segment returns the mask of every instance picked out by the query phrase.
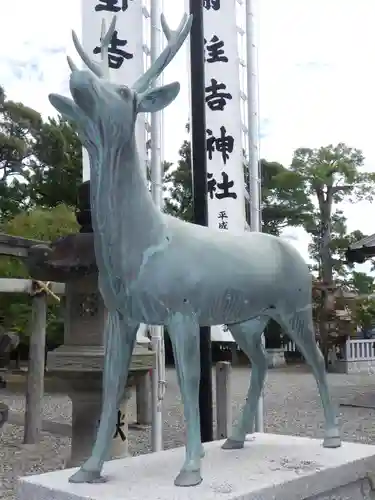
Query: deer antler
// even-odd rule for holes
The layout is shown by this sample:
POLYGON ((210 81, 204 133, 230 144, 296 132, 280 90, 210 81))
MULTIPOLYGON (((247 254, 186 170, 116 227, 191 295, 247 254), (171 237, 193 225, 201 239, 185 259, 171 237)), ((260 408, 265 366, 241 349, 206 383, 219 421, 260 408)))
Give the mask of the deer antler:
MULTIPOLYGON (((83 48, 74 30, 72 32, 72 37, 74 45, 78 53, 82 60, 86 65, 94 74, 100 78, 104 77, 103 70, 100 65, 93 61, 83 48)), ((116 24, 116 16, 114 16, 109 27, 107 32, 102 34, 100 45, 102 51, 108 46, 115 30, 116 24)), ((78 70, 77 66, 69 56, 67 56, 68 63, 71 70, 72 71, 78 70)))
POLYGON ((168 44, 150 68, 141 76, 137 80, 132 87, 136 92, 141 93, 147 90, 163 71, 172 60, 183 44, 190 31, 192 20, 192 15, 189 16, 185 13, 177 29, 173 31, 170 29, 166 21, 164 14, 161 14, 161 23, 163 32, 168 42, 168 44))

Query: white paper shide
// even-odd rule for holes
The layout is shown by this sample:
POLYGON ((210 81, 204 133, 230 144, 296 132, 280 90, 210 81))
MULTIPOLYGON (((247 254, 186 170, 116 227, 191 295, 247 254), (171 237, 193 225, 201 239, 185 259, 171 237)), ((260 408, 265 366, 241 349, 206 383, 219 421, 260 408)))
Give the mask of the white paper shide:
MULTIPOLYGON (((105 18, 107 30, 115 14, 117 19, 116 28, 108 48, 109 79, 115 83, 126 85, 130 85, 144 72, 143 27, 143 21, 142 0, 81 0, 82 16, 82 43, 84 48, 91 57, 99 63, 101 59, 100 40, 101 36, 102 20, 105 18)), ((145 162, 146 158, 145 143, 145 121, 141 115, 137 120, 136 138, 141 161, 145 162)), ((85 153, 84 158, 84 180, 89 180, 89 175, 87 168, 87 158, 85 153)))

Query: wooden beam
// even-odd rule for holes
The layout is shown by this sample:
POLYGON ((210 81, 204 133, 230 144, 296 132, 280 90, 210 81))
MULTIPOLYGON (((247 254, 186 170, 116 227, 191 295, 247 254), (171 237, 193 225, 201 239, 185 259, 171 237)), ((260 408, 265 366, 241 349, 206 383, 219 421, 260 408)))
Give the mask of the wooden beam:
POLYGON ((44 293, 33 298, 32 318, 27 381, 25 417, 24 438, 24 444, 35 444, 39 442, 42 428, 44 385, 45 355, 46 332, 47 316, 47 301, 45 293, 44 293))
MULTIPOLYGON (((30 279, 4 278, 0 278, 0 293, 25 293, 29 294, 32 290, 32 285, 33 281, 30 279)), ((50 284, 52 292, 57 295, 65 295, 65 283, 59 283, 51 282, 50 284)))
POLYGON ((0 233, 0 255, 15 256, 21 258, 26 258, 28 255, 28 249, 32 246, 38 244, 50 245, 50 242, 46 242, 38 240, 31 239, 0 233))
POLYGON ((25 259, 28 255, 28 250, 25 248, 19 247, 15 247, 7 246, 7 245, 0 242, 0 255, 7 256, 12 256, 25 259))

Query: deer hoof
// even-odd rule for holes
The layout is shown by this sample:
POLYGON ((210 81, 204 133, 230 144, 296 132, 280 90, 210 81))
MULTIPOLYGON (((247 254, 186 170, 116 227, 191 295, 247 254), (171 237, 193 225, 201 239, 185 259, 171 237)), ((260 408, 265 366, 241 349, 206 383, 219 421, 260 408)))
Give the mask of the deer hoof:
POLYGON ((340 436, 327 436, 329 437, 325 437, 323 443, 323 447, 328 448, 337 448, 341 446, 341 440, 340 436))
POLYGON ((199 470, 195 471, 192 471, 182 470, 176 478, 174 482, 175 486, 182 487, 190 487, 198 485, 202 482, 202 478, 199 470))
POLYGON ((69 482, 72 483, 104 483, 108 480, 102 476, 101 477, 100 471, 96 470, 89 471, 82 468, 81 468, 69 478, 69 482))
POLYGON ((341 442, 340 433, 338 428, 333 428, 331 429, 326 431, 323 443, 323 447, 328 448, 337 448, 341 446, 341 442))
POLYGON ((237 449, 241 449, 244 447, 244 443, 243 441, 239 441, 229 438, 224 442, 223 446, 222 444, 222 449, 226 450, 237 449))

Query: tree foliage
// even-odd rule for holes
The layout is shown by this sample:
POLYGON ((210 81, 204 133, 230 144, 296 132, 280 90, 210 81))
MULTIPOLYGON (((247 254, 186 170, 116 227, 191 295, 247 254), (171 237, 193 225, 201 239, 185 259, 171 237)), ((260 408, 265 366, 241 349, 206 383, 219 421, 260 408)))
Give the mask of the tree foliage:
POLYGON ((73 127, 63 119, 58 119, 50 119, 41 126, 36 136, 36 141, 34 147, 34 153, 38 161, 38 168, 33 170, 29 177, 29 193, 31 202, 35 205, 46 207, 54 207, 61 204, 72 206, 76 205, 79 185, 82 181, 82 146, 73 127))
POLYGON ((191 147, 189 142, 185 140, 179 151, 180 158, 179 160, 175 169, 172 164, 167 164, 164 173, 164 188, 166 195, 164 198, 164 210, 171 215, 178 217, 189 222, 193 222, 193 202, 192 179, 191 152, 191 147))
POLYGON ((44 121, 38 112, 22 104, 7 100, 4 90, 0 86, 0 223, 5 221, 22 212, 26 212, 36 206, 54 207, 62 203, 73 206, 76 204, 77 188, 81 179, 82 169, 81 147, 77 136, 71 126, 61 118, 44 121))
POLYGON ((5 219, 10 217, 26 208, 27 204, 27 196, 26 181, 29 170, 35 166, 35 160, 33 154, 33 147, 35 143, 34 136, 35 131, 40 127, 42 121, 39 113, 21 103, 16 103, 10 100, 7 100, 4 89, 0 86, 0 222, 5 219))
POLYGON ((300 176, 306 193, 314 204, 314 208, 310 222, 305 228, 312 237, 312 243, 310 247, 310 253, 315 263, 314 268, 322 285, 322 295, 317 312, 319 331, 323 353, 327 360, 330 333, 331 313, 329 302, 329 291, 337 281, 348 276, 348 267, 344 262, 343 255, 349 244, 358 234, 347 235, 346 219, 342 211, 338 208, 338 204, 347 201, 353 203, 364 199, 372 200, 375 190, 375 174, 363 171, 364 157, 360 150, 349 147, 342 142, 335 146, 330 145, 316 149, 301 148, 295 151, 290 170, 300 176))
POLYGON ((356 326, 364 333, 375 327, 375 278, 372 276, 362 272, 353 271, 350 277, 347 281, 348 288, 354 292, 353 299, 349 301, 349 306, 353 314, 356 326))
POLYGON ((316 262, 317 270, 323 281, 330 284, 334 278, 334 261, 333 254, 341 249, 340 240, 345 246, 348 240, 342 241, 342 238, 347 236, 346 221, 342 211, 336 206, 346 200, 352 203, 365 199, 371 201, 375 192, 375 173, 363 172, 364 157, 360 150, 351 148, 342 143, 335 146, 331 145, 317 149, 300 148, 295 151, 290 170, 300 176, 303 183, 304 190, 311 200, 314 206, 314 210, 310 222, 304 228, 313 236, 313 246, 311 250, 312 256, 316 262))
POLYGON ((304 184, 300 176, 276 162, 269 162, 265 160, 261 160, 262 230, 267 233, 271 234, 278 235, 287 227, 302 227, 310 224, 313 207, 310 199, 304 188, 304 184))

